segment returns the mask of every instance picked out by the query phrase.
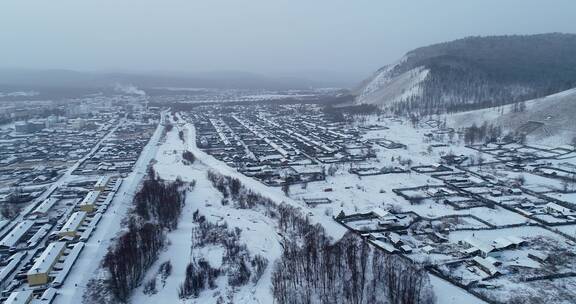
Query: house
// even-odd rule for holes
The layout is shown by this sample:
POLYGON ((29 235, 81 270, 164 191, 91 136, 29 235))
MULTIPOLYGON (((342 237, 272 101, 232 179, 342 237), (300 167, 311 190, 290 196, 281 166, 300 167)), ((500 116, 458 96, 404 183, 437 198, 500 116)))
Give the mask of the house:
POLYGON ((28 290, 16 291, 11 293, 8 297, 4 303, 5 304, 26 304, 31 303, 31 302, 33 298, 33 290, 29 289, 28 290))
POLYGON ((526 242, 524 239, 514 236, 507 236, 505 237, 500 237, 489 243, 474 238, 470 238, 464 241, 464 242, 469 244, 472 247, 464 251, 465 253, 474 254, 479 253, 482 257, 487 258, 495 252, 507 249, 511 249, 516 248, 526 242))
POLYGON ((494 265, 494 259, 483 258, 477 256, 472 259, 472 262, 478 266, 481 270, 485 272, 491 276, 495 276, 501 274, 501 273, 498 268, 494 265))
POLYGON ((400 247, 400 248, 402 252, 407 254, 412 253, 413 250, 411 246, 407 245, 403 245, 401 246, 400 247))
POLYGON ((28 283, 31 286, 46 284, 49 282, 49 273, 57 262, 63 253, 66 247, 66 242, 51 242, 42 253, 35 261, 33 265, 27 273, 27 277, 28 283))
POLYGON ((382 219, 390 215, 391 213, 388 211, 384 210, 380 208, 376 208, 372 210, 372 214, 377 217, 382 219))
POLYGON ((441 158, 446 164, 450 165, 454 165, 461 164, 466 160, 469 158, 465 156, 461 154, 462 155, 458 155, 448 154, 449 155, 441 156, 441 158))
POLYGON ((45 200, 39 205, 30 213, 33 215, 43 216, 47 215, 48 211, 53 207, 58 200, 57 198, 52 197, 45 200))
POLYGON ((304 198, 303 200, 307 205, 313 207, 322 204, 330 204, 332 201, 328 198, 304 198))
POLYGON ((23 236, 33 227, 35 221, 25 220, 16 225, 0 242, 0 249, 10 249, 15 247, 23 236))
POLYGON ((553 216, 558 217, 566 217, 572 215, 576 215, 576 213, 572 210, 568 208, 562 206, 555 203, 549 202, 545 207, 546 212, 553 216))
POLYGON ((54 298, 58 295, 58 294, 55 288, 47 288, 42 294, 39 299, 33 302, 35 304, 39 303, 48 304, 53 303, 54 298))
POLYGON ((78 235, 78 229, 80 228, 84 221, 86 217, 87 213, 83 211, 79 211, 72 214, 64 225, 60 230, 57 235, 64 236, 74 237, 78 235))
POLYGON ((387 234, 387 238, 390 242, 391 243, 395 245, 395 246, 399 246, 403 245, 403 243, 400 237, 401 236, 396 233, 392 232, 390 232, 387 234))
POLYGON ((378 225, 384 227, 385 227, 396 224, 399 220, 397 216, 391 213, 380 208, 377 208, 372 211, 372 214, 377 217, 378 217, 378 225))
POLYGON ((94 186, 94 190, 97 191, 104 191, 109 183, 111 179, 111 176, 103 176, 99 178, 94 186))
POLYGON ((464 241, 464 242, 470 245, 475 250, 469 250, 471 251, 480 253, 481 257, 486 257, 494 251, 495 249, 493 246, 478 239, 473 238, 469 238, 464 241))
POLYGON ((101 191, 90 191, 80 203, 79 206, 80 210, 86 212, 90 213, 95 211, 96 209, 96 204, 100 195, 101 191))
POLYGON ((503 195, 502 191, 493 189, 491 190, 490 191, 490 195, 494 197, 498 197, 503 195))
POLYGON ((523 209, 530 210, 535 208, 535 204, 526 199, 525 201, 524 199, 520 205, 522 208, 523 209))
POLYGON ((378 240, 373 240, 372 243, 376 246, 389 253, 394 253, 398 252, 398 251, 395 247, 388 243, 378 240))
POLYGON ((425 246, 421 248, 423 252, 428 253, 426 254, 430 254, 434 249, 432 246, 428 245, 425 246))
POLYGON ((435 232, 431 234, 431 237, 435 242, 440 243, 445 243, 449 241, 448 237, 440 233, 436 232, 435 232))
POLYGON ((23 260, 27 253, 26 251, 19 251, 8 258, 4 258, 5 265, 1 268, 0 273, 0 287, 4 290, 4 285, 9 283, 11 281, 6 279, 13 275, 22 260, 23 260))
POLYGON ((493 248, 494 246, 494 250, 502 250, 510 248, 515 244, 507 238, 503 237, 502 237, 495 239, 492 243, 493 248))
POLYGON ((528 254, 528 258, 537 261, 541 263, 545 262, 549 257, 547 254, 539 252, 531 252, 528 254))

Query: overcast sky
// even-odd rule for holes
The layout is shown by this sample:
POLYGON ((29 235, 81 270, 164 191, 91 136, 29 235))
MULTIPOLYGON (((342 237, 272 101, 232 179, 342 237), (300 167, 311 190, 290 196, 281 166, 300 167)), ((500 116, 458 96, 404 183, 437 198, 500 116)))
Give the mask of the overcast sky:
POLYGON ((472 35, 521 34, 552 32, 565 32, 576 33, 576 0, 422 0, 418 1, 396 0, 159 0, 95 0, 91 1, 69 0, 1 0, 0 5, 0 67, 57 68, 94 71, 200 71, 237 70, 276 75, 285 74, 316 77, 327 71, 326 77, 357 79, 365 77, 382 65, 392 62, 413 48, 472 35))

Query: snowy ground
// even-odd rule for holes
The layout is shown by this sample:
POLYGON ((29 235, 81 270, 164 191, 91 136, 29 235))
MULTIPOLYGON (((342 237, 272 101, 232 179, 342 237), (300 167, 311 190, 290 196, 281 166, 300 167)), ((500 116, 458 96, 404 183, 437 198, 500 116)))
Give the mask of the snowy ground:
MULTIPOLYGON (((196 180, 196 187, 187 196, 186 204, 178 229, 168 235, 171 244, 148 273, 146 280, 155 276, 161 263, 170 260, 174 270, 164 286, 158 286, 158 293, 152 296, 145 295, 140 287, 134 293, 132 303, 152 303, 159 300, 171 302, 200 303, 215 303, 218 296, 226 293, 226 282, 221 278, 217 283, 219 287, 215 290, 204 291, 199 298, 183 301, 178 298, 178 288, 184 279, 186 266, 192 258, 202 255, 215 267, 221 262, 222 249, 214 246, 191 250, 191 241, 190 232, 194 224, 191 219, 191 214, 197 209, 211 221, 216 222, 226 221, 230 227, 238 227, 242 229, 241 241, 246 244, 251 254, 260 254, 270 259, 266 272, 256 285, 250 283, 236 292, 234 296, 234 303, 272 303, 270 277, 274 260, 280 256, 281 252, 280 240, 275 231, 275 222, 257 210, 240 210, 230 206, 222 206, 220 202, 222 198, 220 193, 212 187, 206 176, 206 171, 211 170, 240 179, 245 186, 278 202, 282 201, 302 208, 315 221, 323 225, 334 239, 338 239, 347 231, 331 218, 331 213, 343 209, 348 211, 359 206, 364 210, 372 208, 398 199, 391 191, 392 188, 413 185, 417 183, 435 182, 425 175, 413 174, 405 179, 395 178, 391 175, 358 178, 349 174, 338 175, 325 182, 310 183, 307 189, 300 189, 295 186, 291 187, 289 198, 277 188, 272 188, 245 176, 196 148, 194 127, 190 124, 177 126, 185 131, 186 144, 177 137, 177 132, 170 132, 157 153, 155 168, 163 178, 172 179, 179 177, 186 181, 196 180), (333 187, 335 191, 328 194, 336 202, 327 207, 308 208, 300 199, 314 197, 327 197, 324 187, 333 187), (184 166, 181 161, 181 152, 185 149, 192 151, 198 160, 192 166, 184 166), (356 188, 361 184, 365 189, 356 188), (384 194, 379 191, 385 189, 384 194)), ((432 277, 432 282, 437 292, 439 303, 482 303, 484 302, 460 289, 438 278, 432 277)), ((423 164, 426 158, 422 157, 423 164)))
MULTIPOLYGON (((219 289, 204 291, 199 298, 183 301, 178 298, 178 289, 184 280, 186 267, 193 257, 204 256, 214 268, 220 265, 223 252, 223 248, 212 246, 192 251, 191 229, 195 225, 192 220, 192 213, 198 209, 209 221, 216 222, 226 221, 230 228, 238 227, 242 229, 241 241, 246 244, 252 254, 259 254, 274 259, 281 255, 281 247, 277 235, 273 229, 275 224, 268 218, 257 211, 236 209, 232 206, 221 206, 222 194, 215 189, 207 178, 207 172, 210 168, 200 158, 192 165, 187 166, 183 165, 181 155, 183 150, 190 148, 178 138, 176 130, 168 133, 166 141, 159 149, 156 157, 157 161, 154 167, 160 176, 165 179, 175 179, 179 177, 186 181, 196 181, 196 187, 187 194, 185 207, 177 229, 168 234, 169 245, 149 272, 145 281, 154 277, 161 263, 170 261, 173 267, 173 272, 167 279, 164 286, 158 285, 158 293, 150 296, 143 293, 141 287, 135 291, 131 303, 151 303, 159 301, 170 303, 184 302, 189 303, 215 303, 219 295, 226 294, 226 281, 222 277, 217 281, 219 289)), ((270 282, 271 264, 257 285, 250 283, 236 292, 234 303, 271 303, 270 282)))
POLYGON ((431 284, 433 286, 437 301, 438 304, 485 304, 486 302, 481 300, 467 292, 467 291, 457 287, 450 283, 442 279, 432 275, 430 275, 431 284))
POLYGON ((574 109, 574 98, 576 95, 576 89, 571 89, 541 98, 530 100, 525 102, 526 110, 520 113, 512 111, 513 105, 483 109, 447 115, 448 125, 456 128, 463 127, 467 127, 473 124, 480 125, 485 122, 492 123, 503 126, 506 130, 513 131, 529 121, 542 123, 543 126, 528 136, 528 140, 541 144, 556 145, 566 144, 570 143, 575 134, 576 129, 573 117, 574 109))

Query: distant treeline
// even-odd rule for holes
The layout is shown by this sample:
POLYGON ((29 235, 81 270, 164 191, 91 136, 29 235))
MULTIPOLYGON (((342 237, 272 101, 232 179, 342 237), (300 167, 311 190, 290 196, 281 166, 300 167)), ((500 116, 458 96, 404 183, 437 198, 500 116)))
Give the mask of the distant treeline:
POLYGON ((276 105, 299 104, 309 104, 332 105, 337 105, 341 104, 352 103, 354 99, 354 95, 344 94, 343 95, 333 96, 317 96, 310 98, 302 99, 290 98, 255 101, 243 101, 223 102, 219 101, 207 102, 196 102, 192 103, 186 102, 150 102, 150 106, 163 107, 169 107, 174 111, 190 111, 195 109, 200 106, 211 105, 216 104, 222 106, 253 105, 276 105))
POLYGON ((362 104, 360 105, 348 106, 336 107, 329 105, 323 108, 323 113, 330 119, 334 121, 345 121, 345 115, 367 115, 376 114, 381 111, 377 106, 369 104, 362 104))

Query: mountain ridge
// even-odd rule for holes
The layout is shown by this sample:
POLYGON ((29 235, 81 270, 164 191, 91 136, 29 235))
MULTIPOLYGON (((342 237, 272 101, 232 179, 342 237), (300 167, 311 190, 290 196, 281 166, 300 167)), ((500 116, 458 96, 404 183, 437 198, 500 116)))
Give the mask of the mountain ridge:
POLYGON ((391 65, 381 68, 371 77, 363 82, 356 91, 356 103, 375 104, 399 113, 416 112, 427 114, 436 114, 444 112, 453 112, 502 105, 545 96, 576 87, 576 57, 571 54, 576 54, 576 34, 551 33, 550 34, 470 37, 418 48, 408 52, 402 59, 391 65))

